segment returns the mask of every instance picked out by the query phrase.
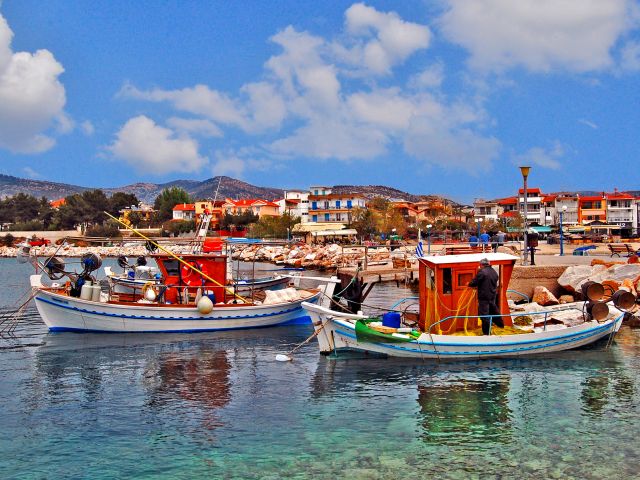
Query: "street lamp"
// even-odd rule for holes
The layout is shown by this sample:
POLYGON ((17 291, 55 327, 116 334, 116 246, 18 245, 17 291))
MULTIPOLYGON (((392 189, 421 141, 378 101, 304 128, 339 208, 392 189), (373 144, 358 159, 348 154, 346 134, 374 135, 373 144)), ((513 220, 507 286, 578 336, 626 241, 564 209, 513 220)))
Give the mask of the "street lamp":
POLYGON ((563 243, 564 240, 563 235, 563 215, 567 210, 567 206, 563 205, 559 215, 560 221, 560 256, 564 256, 564 252, 563 243))
POLYGON ((482 221, 482 218, 480 217, 475 220, 477 223, 477 235, 479 241, 480 233, 480 225, 482 221))
POLYGON ((430 249, 431 243, 430 238, 432 225, 431 224, 427 224, 426 226, 427 230, 428 248, 428 253, 430 256, 430 249))
POLYGON ((524 211, 524 247, 523 264, 526 265, 528 264, 528 251, 527 232, 528 218, 527 195, 527 180, 531 167, 527 166, 522 166, 518 168, 520 168, 523 179, 524 211))

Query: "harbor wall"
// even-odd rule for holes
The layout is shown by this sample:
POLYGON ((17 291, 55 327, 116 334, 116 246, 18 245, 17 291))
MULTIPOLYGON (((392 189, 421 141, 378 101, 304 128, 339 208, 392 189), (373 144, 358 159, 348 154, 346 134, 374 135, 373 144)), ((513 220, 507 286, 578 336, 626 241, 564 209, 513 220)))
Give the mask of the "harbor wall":
MULTIPOLYGON (((556 296, 563 294, 562 290, 557 280, 569 265, 524 266, 515 265, 513 273, 509 285, 509 289, 518 291, 530 297, 530 299, 533 295, 533 291, 536 286, 543 286, 550 290, 556 296)), ((508 298, 515 300, 521 299, 518 295, 509 294, 508 298)))

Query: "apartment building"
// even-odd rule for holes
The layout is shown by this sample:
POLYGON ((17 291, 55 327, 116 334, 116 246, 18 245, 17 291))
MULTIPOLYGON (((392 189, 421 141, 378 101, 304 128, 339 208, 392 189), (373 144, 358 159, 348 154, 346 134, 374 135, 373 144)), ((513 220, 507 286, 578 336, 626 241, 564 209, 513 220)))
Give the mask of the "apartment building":
POLYGON ((309 204, 309 222, 326 222, 330 223, 349 222, 352 209, 357 207, 362 208, 366 208, 366 200, 363 195, 355 193, 338 193, 334 194, 331 187, 321 186, 311 186, 309 192, 308 198, 309 204))
POLYGON ((501 212, 499 208, 498 202, 494 200, 476 199, 473 204, 474 210, 474 220, 489 221, 497 221, 501 212))
POLYGON ((301 223, 307 223, 309 220, 309 191, 304 191, 292 190, 284 192, 284 198, 275 202, 279 205, 279 211, 281 215, 287 213, 295 217, 299 217, 301 219, 301 223))

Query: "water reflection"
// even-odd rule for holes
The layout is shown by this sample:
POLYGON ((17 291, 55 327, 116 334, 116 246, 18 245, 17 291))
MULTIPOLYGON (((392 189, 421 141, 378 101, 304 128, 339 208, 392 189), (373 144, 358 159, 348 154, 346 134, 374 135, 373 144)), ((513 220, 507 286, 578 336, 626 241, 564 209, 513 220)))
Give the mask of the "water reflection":
POLYGON ((487 378, 474 379, 468 378, 448 378, 418 385, 418 401, 423 429, 422 437, 426 443, 435 443, 441 445, 475 444, 479 441, 510 442, 512 433, 511 412, 508 397, 511 378, 506 374, 500 374, 487 378))

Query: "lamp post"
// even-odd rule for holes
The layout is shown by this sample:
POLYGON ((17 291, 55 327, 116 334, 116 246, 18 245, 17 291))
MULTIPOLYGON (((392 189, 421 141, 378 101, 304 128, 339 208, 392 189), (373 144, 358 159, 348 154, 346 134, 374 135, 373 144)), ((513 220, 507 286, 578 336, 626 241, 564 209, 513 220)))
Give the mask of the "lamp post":
POLYGON ((567 210, 567 206, 563 205, 559 215, 560 221, 560 226, 560 256, 564 256, 564 252, 563 243, 564 240, 563 235, 563 215, 567 210))
POLYGON ((482 221, 482 218, 480 217, 475 220, 477 223, 477 234, 478 240, 479 242, 480 232, 480 225, 482 221))
POLYGON ((524 213, 524 247, 523 264, 528 266, 528 251, 527 232, 528 218, 527 195, 527 180, 531 167, 527 166, 522 166, 518 168, 520 168, 523 179, 524 213))
POLYGON ((432 225, 431 224, 427 224, 426 226, 427 230, 428 250, 428 254, 430 255, 430 249, 431 243, 430 238, 432 225))

